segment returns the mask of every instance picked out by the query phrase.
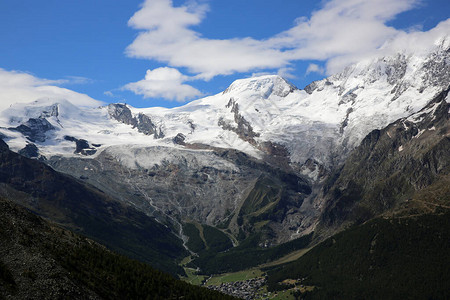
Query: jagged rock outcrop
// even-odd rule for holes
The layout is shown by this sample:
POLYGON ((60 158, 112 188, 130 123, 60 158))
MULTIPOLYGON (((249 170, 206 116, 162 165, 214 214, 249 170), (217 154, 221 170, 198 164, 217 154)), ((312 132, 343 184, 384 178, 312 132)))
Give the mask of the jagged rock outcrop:
POLYGON ((257 143, 254 138, 259 136, 259 134, 254 132, 252 127, 250 123, 240 114, 239 108, 239 104, 231 97, 226 107, 230 109, 231 113, 233 113, 235 126, 229 122, 226 122, 223 118, 219 118, 218 123, 223 129, 235 132, 241 139, 255 146, 257 143))
POLYGON ((43 118, 31 118, 23 124, 22 124, 14 128, 9 128, 10 130, 15 131, 21 132, 29 141, 34 142, 44 142, 46 139, 46 132, 50 131, 56 128, 50 124, 47 119, 43 118))
POLYGON ((19 154, 28 158, 44 158, 39 154, 39 150, 37 146, 35 144, 31 143, 29 143, 22 149, 18 152, 19 154))
POLYGON ((85 156, 89 156, 94 155, 97 151, 97 149, 95 149, 95 145, 100 146, 102 145, 97 144, 93 145, 93 147, 91 147, 88 141, 84 139, 78 139, 74 137, 70 136, 64 136, 64 139, 68 141, 75 142, 76 146, 76 148, 74 152, 76 154, 80 154, 85 156))
POLYGON ((111 117, 120 122, 134 127, 138 124, 136 120, 133 116, 130 109, 128 108, 126 104, 122 104, 118 103, 116 104, 112 104, 108 105, 108 112, 111 117))
POLYGON ((126 104, 109 104, 108 107, 108 112, 111 117, 116 120, 122 123, 133 126, 131 128, 137 128, 138 132, 140 132, 146 135, 154 135, 154 137, 159 139, 164 137, 164 134, 161 129, 156 126, 152 121, 150 117, 142 113, 138 113, 137 116, 134 116, 131 111, 126 104))
POLYGON ((180 133, 178 134, 173 138, 173 142, 176 144, 181 145, 186 145, 185 141, 186 137, 184 134, 180 133))

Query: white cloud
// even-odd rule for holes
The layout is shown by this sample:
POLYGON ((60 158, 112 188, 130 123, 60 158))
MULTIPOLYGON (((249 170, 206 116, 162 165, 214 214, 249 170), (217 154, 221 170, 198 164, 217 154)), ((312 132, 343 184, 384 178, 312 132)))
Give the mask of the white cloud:
POLYGON ((313 73, 324 74, 325 71, 324 68, 323 68, 316 64, 312 63, 310 64, 309 64, 307 69, 306 71, 306 75, 313 73))
POLYGON ((105 95, 109 97, 115 97, 115 95, 111 92, 113 91, 105 91, 104 94, 105 95))
POLYGON ((142 95, 146 98, 163 98, 169 100, 174 100, 182 102, 188 99, 203 95, 200 91, 189 85, 183 83, 183 82, 191 79, 189 77, 182 74, 175 68, 164 67, 151 70, 147 70, 146 74, 144 79, 137 82, 130 83, 124 86, 123 89, 132 91, 136 94, 142 95))
POLYGON ((142 30, 132 44, 128 46, 126 52, 129 56, 156 60, 165 62, 174 67, 187 67, 189 71, 201 75, 197 78, 209 79, 219 74, 229 74, 251 70, 274 68, 287 65, 288 61, 279 55, 279 51, 269 47, 263 42, 251 38, 223 40, 202 38, 200 33, 190 30, 190 26, 199 24, 204 17, 207 9, 204 5, 192 5, 188 6, 174 7, 171 0, 146 0, 142 7, 129 21, 129 26, 142 30))
POLYGON ((387 0, 333 0, 326 3, 323 8, 313 13, 310 19, 299 19, 294 27, 278 35, 269 41, 274 47, 284 48, 292 48, 282 52, 292 60, 304 60, 313 59, 326 61, 344 56, 359 59, 361 55, 371 52, 383 45, 387 39, 393 39, 400 31, 385 25, 387 21, 392 20, 397 14, 409 10, 420 2, 416 0, 399 0, 395 1, 387 0))
POLYGON ((284 68, 279 68, 277 74, 278 75, 286 79, 296 79, 297 77, 295 74, 296 71, 295 68, 291 67, 282 67, 284 68))
POLYGON ((93 81, 92 79, 80 76, 68 76, 66 78, 68 79, 64 80, 60 80, 65 84, 89 84, 94 83, 94 79, 93 81))
POLYGON ((190 27, 200 24, 205 17, 208 9, 206 5, 197 5, 191 0, 189 5, 174 7, 171 0, 147 0, 129 21, 129 26, 141 31, 126 51, 129 56, 156 60, 177 67, 186 67, 191 72, 197 74, 197 78, 208 79, 220 74, 224 75, 240 72, 254 71, 258 72, 270 69, 285 69, 290 67, 290 63, 297 60, 307 60, 314 59, 328 62, 328 73, 355 61, 379 48, 388 40, 407 33, 385 25, 398 14, 411 9, 419 4, 421 0, 330 0, 320 10, 313 12, 310 18, 300 17, 292 28, 267 40, 257 40, 252 38, 228 39, 210 39, 202 37, 201 33, 195 31, 190 27))
POLYGON ((327 72, 332 74, 342 69, 346 66, 352 63, 366 59, 370 59, 374 57, 378 57, 386 55, 391 55, 395 53, 404 52, 411 54, 420 55, 428 53, 431 49, 441 43, 445 43, 444 48, 450 48, 450 19, 449 19, 440 23, 435 27, 428 31, 415 31, 405 32, 399 31, 395 36, 390 39, 386 40, 384 44, 377 49, 370 51, 352 54, 338 56, 328 60, 327 63, 327 72))
POLYGON ((27 73, 16 71, 8 71, 0 68, 0 110, 8 108, 11 104, 31 102, 40 98, 44 98, 65 99, 76 105, 83 106, 98 106, 104 104, 84 94, 78 93, 68 89, 56 86, 59 84, 66 83, 68 80, 51 80, 39 78, 27 73))
POLYGON ((401 32, 393 39, 389 40, 382 46, 380 50, 389 53, 403 51, 413 52, 417 54, 428 53, 432 47, 439 44, 443 44, 444 48, 448 48, 450 45, 450 18, 449 18, 428 31, 424 32, 419 30, 406 32, 401 32))
MULTIPOLYGON (((194 1, 188 1, 189 5, 174 7, 172 0, 146 0, 139 11, 129 20, 129 26, 141 30, 136 39, 127 47, 126 52, 129 56, 156 60, 174 67, 185 67, 192 73, 197 74, 196 78, 208 80, 217 75, 226 75, 238 72, 263 72, 274 69, 289 70, 294 62, 300 60, 320 60, 326 63, 326 73, 333 73, 354 62, 371 55, 383 46, 387 40, 415 35, 414 27, 407 32, 385 25, 399 14, 418 6, 422 0, 332 0, 325 2, 322 8, 312 13, 309 18, 301 17, 296 20, 293 27, 268 39, 258 40, 252 38, 218 39, 204 38, 200 33, 191 28, 201 23, 206 16, 209 7, 202 5, 196 5, 194 1)), ((417 42, 423 45, 426 39, 417 42)))

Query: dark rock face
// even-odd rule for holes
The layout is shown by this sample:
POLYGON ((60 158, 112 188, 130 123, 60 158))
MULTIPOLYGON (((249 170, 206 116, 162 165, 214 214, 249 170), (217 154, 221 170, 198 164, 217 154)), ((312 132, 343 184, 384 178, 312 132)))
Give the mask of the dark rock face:
POLYGON ((44 118, 55 117, 57 118, 59 115, 59 106, 57 103, 49 107, 41 113, 40 118, 44 118))
POLYGON ((283 145, 276 143, 268 141, 269 142, 264 142, 260 143, 259 148, 261 150, 270 156, 277 157, 288 157, 289 155, 289 151, 283 145))
POLYGON ((85 149, 81 150, 80 154, 87 156, 89 156, 94 155, 97 151, 96 149, 90 148, 89 149, 85 149))
POLYGON ((64 139, 68 141, 75 142, 78 140, 74 137, 70 136, 64 136, 64 139))
POLYGON ((11 130, 21 132, 25 136, 32 142, 44 142, 46 139, 46 132, 56 129, 44 118, 30 118, 27 122, 18 126, 14 128, 8 128, 11 130))
POLYGON ((290 164, 290 154, 287 148, 281 144, 268 141, 264 141, 266 142, 261 142, 257 144, 257 148, 262 151, 265 155, 263 160, 272 165, 287 170, 291 169, 292 167, 290 164))
MULTIPOLYGON (((84 149, 85 150, 89 150, 90 148, 88 141, 83 139, 78 139, 80 140, 76 140, 76 148, 75 153, 82 153, 84 149)), ((95 150, 94 148, 93 150, 95 150)))
POLYGON ((160 130, 159 131, 157 127, 146 114, 139 113, 137 117, 136 116, 137 124, 138 125, 132 126, 137 128, 139 132, 140 132, 146 135, 154 135, 154 138, 162 138, 164 137, 164 133, 160 130))
POLYGON ((314 90, 318 88, 317 82, 315 81, 309 84, 310 85, 305 86, 304 91, 308 93, 308 94, 312 94, 314 91, 314 90))
POLYGON ((179 133, 173 138, 173 142, 176 144, 181 145, 186 145, 185 141, 185 137, 186 138, 184 134, 180 133, 179 133))
POLYGON ((9 146, 2 140, 4 139, 0 139, 0 153, 4 152, 9 151, 9 146))
POLYGON ((300 166, 299 165, 299 170, 300 174, 311 175, 307 177, 314 175, 314 181, 323 182, 329 175, 329 170, 328 170, 320 163, 312 159, 308 159, 305 163, 300 166))
POLYGON ((234 115, 234 120, 237 126, 232 125, 227 123, 221 118, 219 119, 218 124, 220 126, 225 130, 233 131, 243 140, 248 142, 253 145, 256 145, 254 138, 259 136, 259 134, 254 132, 252 127, 250 123, 241 115, 239 109, 239 105, 234 98, 231 98, 226 106, 227 108, 231 108, 231 111, 234 115))
MULTIPOLYGON (((313 81, 312 83, 306 86, 305 85, 304 91, 308 93, 308 94, 312 94, 315 90, 320 91, 324 90, 323 89, 323 85, 322 87, 319 83, 322 81, 313 81)), ((324 85, 327 86, 332 85, 334 84, 327 80, 329 79, 325 79, 325 81, 324 85)))
POLYGON ((21 155, 30 158, 38 158, 39 156, 39 150, 35 144, 27 144, 25 147, 18 152, 21 155))
POLYGON ((88 141, 84 139, 78 139, 74 137, 70 136, 65 136, 64 139, 76 143, 76 148, 74 152, 75 154, 79 154, 87 156, 94 155, 97 151, 96 149, 90 146, 88 141))
POLYGON ((108 109, 109 115, 114 119, 122 123, 133 126, 131 127, 136 129, 140 132, 146 135, 154 135, 154 138, 163 138, 164 134, 161 129, 156 126, 152 121, 150 117, 140 112, 135 118, 132 113, 130 109, 124 104, 109 104, 108 109))
POLYGON ((326 205, 321 220, 322 227, 338 227, 344 224, 361 223, 375 216, 388 212, 397 212, 411 206, 407 199, 412 199, 423 189, 446 180, 450 175, 450 130, 449 111, 450 105, 445 100, 448 90, 439 95, 423 109, 410 117, 401 119, 380 130, 375 130, 365 137, 360 146, 354 150, 342 168, 333 174, 324 188, 326 205))
POLYGON ((344 132, 345 127, 349 126, 348 125, 349 115, 353 112, 353 108, 348 108, 346 114, 346 118, 342 121, 339 131, 342 135, 344 132))
POLYGON ((131 110, 124 104, 110 104, 108 107, 108 111, 111 117, 116 120, 120 122, 128 125, 132 125, 134 128, 137 124, 137 123, 136 119, 132 116, 131 110))

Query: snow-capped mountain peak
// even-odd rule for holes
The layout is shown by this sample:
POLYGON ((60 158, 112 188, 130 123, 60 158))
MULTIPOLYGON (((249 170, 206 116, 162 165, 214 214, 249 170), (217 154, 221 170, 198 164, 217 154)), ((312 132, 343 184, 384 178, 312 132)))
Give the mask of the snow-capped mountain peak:
POLYGON ((239 95, 250 94, 257 95, 266 99, 273 95, 281 97, 285 97, 297 89, 296 87, 283 78, 277 75, 264 75, 266 76, 255 77, 244 79, 240 79, 233 82, 222 94, 239 95))

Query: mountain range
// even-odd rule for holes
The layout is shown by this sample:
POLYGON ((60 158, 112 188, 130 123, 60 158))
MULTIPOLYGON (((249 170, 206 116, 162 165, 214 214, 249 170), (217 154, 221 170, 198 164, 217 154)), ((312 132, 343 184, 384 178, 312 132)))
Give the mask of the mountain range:
POLYGON ((409 217, 414 215, 437 214, 449 208, 450 158, 449 90, 450 86, 450 39, 440 38, 427 53, 415 53, 410 49, 394 55, 372 58, 350 66, 339 73, 299 89, 280 76, 271 75, 237 80, 221 93, 174 108, 134 108, 122 102, 96 108, 78 107, 63 99, 39 99, 32 103, 18 103, 0 113, 0 136, 8 145, 2 145, 2 182, 1 196, 10 198, 34 212, 107 245, 113 249, 175 274, 182 274, 175 264, 190 253, 194 258, 190 266, 201 270, 206 268, 204 261, 222 254, 221 259, 243 249, 270 249, 312 234, 310 247, 338 232, 378 217, 409 217), (210 238, 202 236, 209 231, 210 238), (163 260, 155 259, 161 253, 163 260))

